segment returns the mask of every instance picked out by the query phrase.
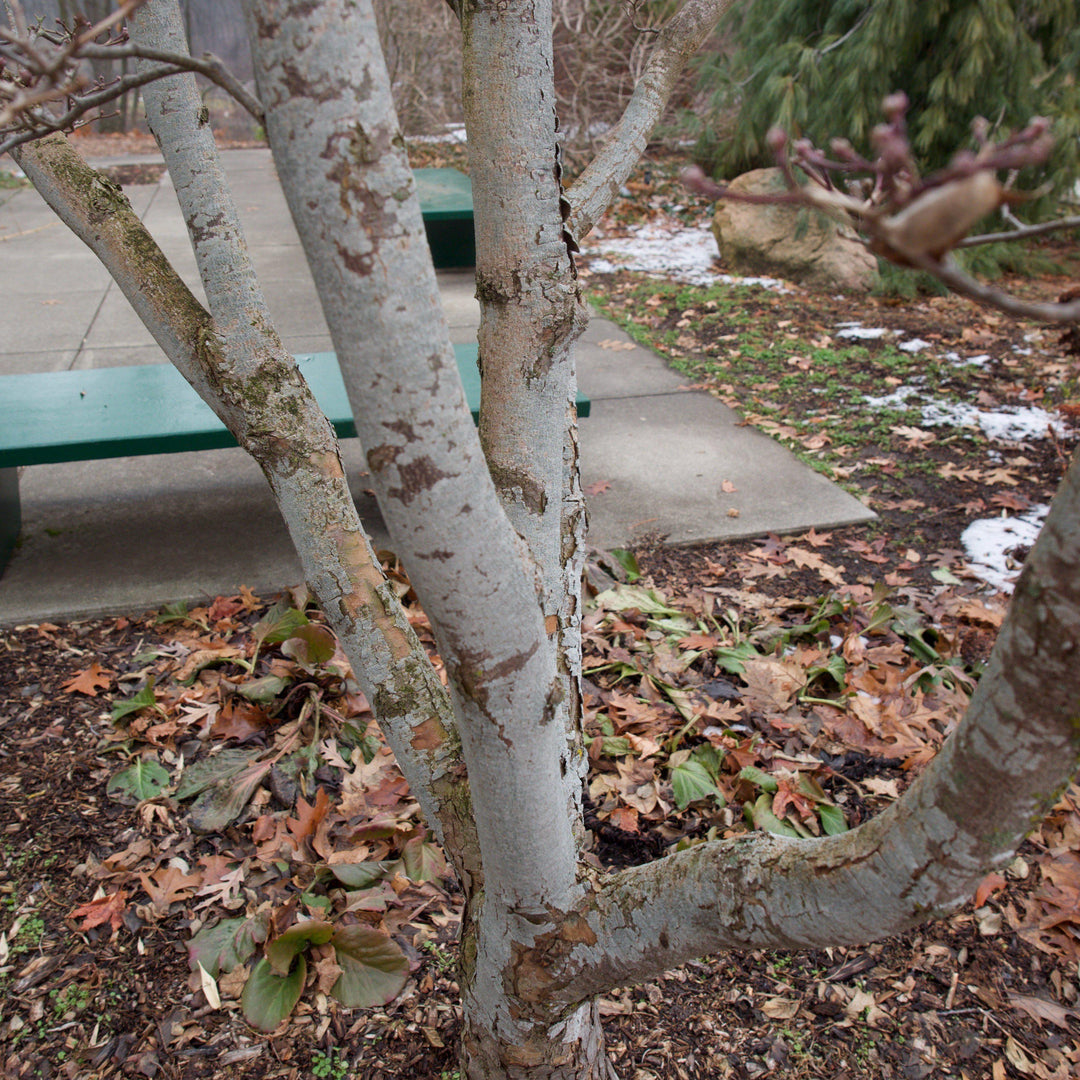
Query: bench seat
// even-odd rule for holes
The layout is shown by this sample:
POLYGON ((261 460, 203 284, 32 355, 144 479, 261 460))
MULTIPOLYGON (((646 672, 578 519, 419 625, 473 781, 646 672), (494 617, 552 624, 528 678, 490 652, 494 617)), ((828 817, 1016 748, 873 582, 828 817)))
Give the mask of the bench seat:
POLYGON ((469 177, 454 168, 421 168, 414 171, 427 238, 435 267, 441 269, 471 267, 475 265, 475 249, 471 184, 469 177))
MULTIPOLYGON (((231 434, 170 363, 0 376, 0 575, 17 543, 21 521, 18 482, 19 466, 223 448, 237 445, 231 434)), ((357 435, 335 352, 324 352, 297 356, 300 368, 340 439, 357 435)), ((455 355, 474 420, 479 416, 480 390, 476 343, 455 346, 455 355)), ((578 394, 578 416, 589 416, 590 401, 578 394)))

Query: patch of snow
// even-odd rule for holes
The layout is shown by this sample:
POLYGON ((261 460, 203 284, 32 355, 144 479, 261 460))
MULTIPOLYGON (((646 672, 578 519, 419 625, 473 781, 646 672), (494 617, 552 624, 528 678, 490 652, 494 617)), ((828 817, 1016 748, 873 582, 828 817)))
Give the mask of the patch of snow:
POLYGON ((1066 429, 1062 422, 1043 409, 1031 406, 1007 406, 994 410, 981 410, 964 403, 935 402, 925 406, 922 411, 923 424, 931 426, 979 427, 989 439, 1013 442, 1046 437, 1049 428, 1059 435, 1063 435, 1066 429))
POLYGON ((588 269, 596 273, 610 273, 620 270, 632 270, 670 278, 693 285, 706 286, 714 284, 754 285, 778 291, 786 291, 785 283, 770 277, 739 277, 718 273, 713 266, 719 254, 715 237, 709 228, 671 227, 649 223, 634 228, 629 236, 616 238, 590 237, 583 244, 582 254, 589 256, 588 269))
POLYGON ((1009 593, 1013 591, 1012 580, 1020 570, 1018 566, 1009 564, 1009 552, 1022 547, 1029 547, 1034 543, 1049 509, 1047 504, 1039 504, 1021 516, 983 519, 972 522, 962 534, 961 542, 967 554, 972 569, 980 578, 996 588, 1009 593))
POLYGON ((447 143, 465 144, 467 140, 465 124, 447 124, 442 133, 434 135, 426 135, 408 136, 408 141, 419 143, 428 143, 432 144, 447 143))
POLYGON ((902 351, 910 353, 917 353, 932 347, 931 343, 920 338, 916 337, 902 343, 897 347, 902 351))
POLYGON ((878 397, 872 396, 865 396, 864 401, 869 405, 876 408, 881 407, 896 407, 905 405, 908 398, 918 393, 920 388, 912 385, 902 385, 888 395, 878 397))
POLYGON ((881 338, 888 334, 889 330, 885 328, 866 328, 856 324, 840 329, 837 333, 837 337, 861 340, 872 340, 881 338))

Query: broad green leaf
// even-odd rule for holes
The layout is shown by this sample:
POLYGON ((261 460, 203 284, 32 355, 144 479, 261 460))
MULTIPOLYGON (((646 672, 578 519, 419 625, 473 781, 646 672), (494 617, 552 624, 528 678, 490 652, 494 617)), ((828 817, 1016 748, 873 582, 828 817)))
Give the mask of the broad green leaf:
POLYGON ((418 882, 439 879, 448 873, 447 865, 441 849, 436 845, 420 837, 414 837, 406 843, 402 852, 402 861, 406 875, 411 881, 418 882))
POLYGON ((278 603, 272 608, 255 625, 253 630, 257 640, 269 644, 277 644, 295 635, 300 628, 309 625, 308 617, 300 610, 278 603))
POLYGON ((180 800, 191 798, 216 783, 226 781, 240 772, 253 762, 262 750, 244 750, 236 748, 225 748, 217 753, 195 762, 185 769, 176 788, 175 797, 180 800))
POLYGON ((723 751, 719 750, 710 743, 704 743, 694 747, 691 757, 702 765, 715 783, 718 777, 723 758, 723 751))
POLYGON ((671 770, 671 778, 674 796, 677 808, 682 811, 692 802, 702 798, 713 797, 723 806, 724 800, 705 767, 698 761, 691 759, 681 763, 671 770))
POLYGON ((631 753, 631 747, 628 739, 624 736, 603 736, 601 739, 601 752, 604 756, 615 757, 626 755, 631 753))
POLYGON ((334 656, 337 644, 335 636, 327 627, 317 624, 309 624, 299 629, 281 644, 281 652, 295 661, 305 670, 309 672, 314 671, 318 666, 327 662, 334 656))
POLYGON ((107 785, 107 794, 115 798, 133 798, 140 801, 156 797, 168 786, 170 778, 169 773, 156 760, 140 758, 110 779, 107 785))
POLYGON ((332 940, 336 953, 336 961, 343 971, 331 990, 331 994, 346 1006, 354 1008, 373 1007, 388 1003, 404 988, 409 972, 409 961, 398 945, 389 938, 368 926, 358 924, 336 929, 332 940))
POLYGON ((266 944, 264 952, 267 960, 276 975, 283 976, 289 972, 294 959, 310 945, 321 945, 329 941, 334 932, 331 924, 321 920, 308 920, 294 925, 266 944))
POLYGON ((160 625, 171 621, 184 620, 188 617, 188 610, 187 603, 183 601, 164 605, 159 612, 154 622, 160 625))
POLYGON ((751 808, 747 808, 754 826, 765 831, 778 835, 793 838, 799 838, 799 832, 790 825, 779 818, 773 813, 771 795, 767 794, 760 795, 751 808))
POLYGON ((156 707, 156 701, 153 691, 153 681, 151 681, 133 697, 114 702, 111 715, 112 722, 117 722, 125 716, 143 709, 156 707))
POLYGON ((290 973, 283 977, 275 974, 265 957, 259 960, 245 984, 241 1000, 243 1014, 251 1025, 266 1033, 272 1033, 291 1013, 302 993, 307 973, 306 960, 302 954, 296 958, 296 964, 290 973))
POLYGON ((823 831, 829 835, 838 835, 849 830, 843 813, 838 806, 827 804, 820 804, 817 808, 823 831))
POLYGON ((327 867, 337 880, 347 888, 355 890, 364 889, 369 887, 386 876, 390 868, 398 864, 399 860, 388 860, 386 861, 371 861, 356 863, 344 863, 331 865, 327 867))
POLYGON ((738 774, 739 779, 749 781, 766 792, 772 793, 777 791, 778 783, 771 775, 754 766, 745 766, 738 774))
POLYGON ((640 569, 636 557, 632 551, 620 548, 610 549, 607 553, 625 572, 630 583, 636 582, 641 576, 640 569))
POLYGON ((714 659, 718 666, 730 674, 745 675, 745 661, 756 658, 761 654, 748 642, 742 642, 736 645, 717 648, 713 653, 714 659))
POLYGON ((256 703, 266 705, 271 703, 290 685, 292 680, 277 676, 269 675, 263 677, 236 684, 235 688, 238 693, 247 699, 256 703))
POLYGON ((194 830, 201 833, 220 832, 239 816, 256 789, 271 767, 269 762, 254 764, 237 775, 216 783, 206 789, 192 805, 189 814, 189 822, 194 830))
POLYGON ((211 927, 204 927, 188 943, 189 963, 193 971, 199 962, 216 979, 221 971, 228 972, 250 959, 259 943, 265 941, 269 919, 268 913, 262 912, 247 918, 240 917, 223 920, 211 927))

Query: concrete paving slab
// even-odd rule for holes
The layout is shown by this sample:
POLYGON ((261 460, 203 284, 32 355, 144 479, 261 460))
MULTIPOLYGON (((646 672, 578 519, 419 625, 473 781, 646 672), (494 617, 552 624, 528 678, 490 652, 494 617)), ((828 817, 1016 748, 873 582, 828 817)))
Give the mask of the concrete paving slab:
POLYGON ((30 374, 36 372, 66 371, 72 367, 78 350, 54 350, 42 352, 0 353, 0 374, 30 374))
MULTIPOLYGON (((0 354, 22 355, 60 350, 78 350, 105 294, 103 289, 97 290, 65 293, 61 299, 54 291, 22 295, 0 304, 0 354)), ((0 282, 8 271, 0 267, 0 282)), ((0 295, 7 295, 7 289, 0 284, 0 295)), ((7 366, 0 362, 0 372, 7 372, 7 366)))
MULTIPOLYGON (((24 540, 0 582, 0 624, 144 609, 177 599, 203 599, 247 585, 268 592, 298 582, 301 570, 260 472, 241 450, 31 467, 22 471, 24 540)), ((629 545, 646 536, 665 535, 671 543, 690 543, 870 520, 874 515, 759 431, 738 425, 738 415, 705 393, 685 389, 685 380, 607 321, 594 317, 579 346, 579 383, 592 400, 592 416, 581 425, 581 465, 585 485, 606 481, 607 489, 589 498, 590 542, 598 546, 629 545)), ((0 307, 0 373, 160 362, 163 358, 115 285, 107 290, 102 287, 63 295, 63 304, 46 304, 56 289, 30 290, 18 304, 0 307), (49 314, 44 320, 26 318, 36 302, 49 314)), ((267 273, 265 288, 289 349, 299 353, 333 348, 266 150, 229 151, 223 155, 242 213, 257 239, 252 255, 267 273)), ((0 209, 0 226, 34 221, 36 231, 0 248, 0 295, 6 295, 28 264, 59 268, 86 250, 62 225, 54 227, 35 192, 17 217, 0 209)), ((139 195, 148 226, 192 286, 197 285, 194 261, 170 185, 166 182, 139 195)), ((474 341, 480 312, 470 272, 440 273, 444 305, 455 342, 474 341)), ((343 444, 343 454, 362 513, 380 547, 389 541, 366 487, 364 457, 356 439, 343 444)))

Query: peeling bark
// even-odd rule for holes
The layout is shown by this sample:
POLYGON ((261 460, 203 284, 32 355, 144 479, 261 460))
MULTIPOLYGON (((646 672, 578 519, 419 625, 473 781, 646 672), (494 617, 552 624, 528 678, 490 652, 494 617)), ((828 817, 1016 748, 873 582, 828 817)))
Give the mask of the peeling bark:
MULTIPOLYGON (((345 485, 333 431, 271 326, 191 76, 175 76, 147 92, 148 111, 178 191, 211 309, 206 313, 173 271, 115 186, 89 168, 57 135, 17 151, 17 159, 47 201, 100 257, 164 350, 264 470, 314 589, 379 717, 410 785, 459 872, 467 898, 462 931, 463 1068, 473 1080, 611 1080, 595 996, 723 948, 810 947, 866 942, 947 912, 965 900, 989 867, 1005 861, 1080 764, 1080 464, 1073 463, 1027 563, 991 662, 962 724, 904 798, 882 815, 847 835, 799 842, 762 834, 702 845, 604 878, 580 865, 579 595, 582 523, 576 464, 573 345, 583 323, 558 172, 548 0, 463 1, 466 106, 476 208, 484 402, 479 435, 465 404, 368 0, 247 0, 253 51, 277 168, 321 296, 384 517, 436 633, 451 684, 446 694, 380 571, 345 485)), ((622 125, 570 194, 569 226, 586 230, 633 164, 680 66, 730 0, 690 0, 664 30, 622 125)), ((135 21, 134 32, 155 47, 183 48, 176 0, 151 0, 135 21)))

